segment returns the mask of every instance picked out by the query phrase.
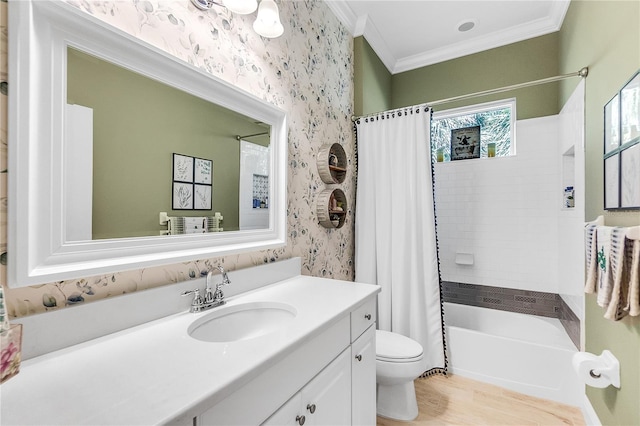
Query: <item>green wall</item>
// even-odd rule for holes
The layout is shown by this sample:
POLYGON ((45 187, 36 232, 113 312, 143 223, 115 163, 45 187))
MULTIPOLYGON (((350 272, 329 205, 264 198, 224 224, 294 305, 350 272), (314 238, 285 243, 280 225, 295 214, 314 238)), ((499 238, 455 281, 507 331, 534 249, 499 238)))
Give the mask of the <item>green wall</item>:
POLYGON ((392 76, 383 63, 378 57, 364 37, 356 37, 354 41, 354 112, 356 116, 364 115, 390 109, 392 76))
MULTIPOLYGON (((543 36, 413 70, 393 75, 391 103, 393 108, 423 103, 515 84, 558 75, 558 34, 554 33, 543 36)), ((436 111, 485 102, 516 97, 517 101, 517 118, 521 119, 558 114, 558 89, 556 83, 540 86, 450 103, 434 107, 436 111)))
MULTIPOLYGON (((605 215, 606 224, 631 226, 640 224, 640 212, 607 213, 603 212, 603 107, 640 67, 640 1, 579 1, 573 0, 560 32, 560 68, 562 73, 585 66, 589 66, 589 75, 586 81, 586 216, 589 221, 600 215, 605 215)), ((617 323, 603 318, 603 311, 595 302, 595 297, 586 295, 585 342, 587 351, 598 354, 608 348, 621 362, 621 386, 619 390, 612 387, 601 389, 587 387, 587 394, 603 425, 640 425, 640 318, 627 318, 617 323)), ((562 84, 561 102, 567 99, 575 84, 562 84)))
POLYGON ((207 216, 218 210, 224 217, 223 226, 225 230, 238 230, 240 148, 235 136, 261 132, 265 130, 240 115, 218 107, 208 102, 132 72, 69 48, 68 103, 93 108, 94 117, 93 239, 159 235, 166 226, 159 225, 158 213, 165 210, 169 215, 190 216, 207 216), (173 152, 213 160, 214 165, 212 210, 172 210, 172 156, 173 152))

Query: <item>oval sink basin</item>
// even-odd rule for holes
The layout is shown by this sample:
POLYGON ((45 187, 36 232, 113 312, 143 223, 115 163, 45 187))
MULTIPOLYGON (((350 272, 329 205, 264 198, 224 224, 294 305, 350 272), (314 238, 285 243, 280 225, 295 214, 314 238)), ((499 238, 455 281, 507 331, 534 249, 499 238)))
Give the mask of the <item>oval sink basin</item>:
POLYGON ((294 307, 283 303, 271 302, 255 302, 217 308, 210 313, 195 321, 188 327, 188 334, 195 339, 208 342, 229 342, 252 339, 272 333, 281 329, 293 321, 297 312, 294 307))

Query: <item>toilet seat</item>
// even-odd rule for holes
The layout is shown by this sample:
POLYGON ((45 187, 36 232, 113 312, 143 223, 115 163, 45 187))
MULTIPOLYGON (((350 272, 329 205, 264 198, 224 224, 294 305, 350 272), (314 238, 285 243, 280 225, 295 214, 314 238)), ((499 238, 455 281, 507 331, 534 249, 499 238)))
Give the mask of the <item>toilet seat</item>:
POLYGON ((376 359, 380 361, 396 363, 401 363, 414 362, 420 360, 423 355, 423 349, 421 345, 414 340, 399 334, 382 330, 376 330, 376 359))

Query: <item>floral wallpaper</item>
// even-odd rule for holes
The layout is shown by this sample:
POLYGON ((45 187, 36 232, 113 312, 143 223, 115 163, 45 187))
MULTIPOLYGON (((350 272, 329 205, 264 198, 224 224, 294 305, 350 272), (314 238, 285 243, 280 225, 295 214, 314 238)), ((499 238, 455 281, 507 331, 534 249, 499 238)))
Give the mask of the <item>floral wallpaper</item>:
POLYGON ((255 15, 237 15, 217 7, 209 11, 199 11, 187 0, 66 0, 72 5, 288 111, 289 137, 288 204, 287 208, 288 226, 287 246, 279 249, 248 253, 58 282, 17 289, 6 289, 6 251, 7 211, 7 94, 11 82, 7 79, 7 2, 0 0, 1 13, 0 74, 1 87, 0 132, 0 280, 4 288, 8 315, 14 318, 200 277, 220 262, 230 271, 300 255, 304 274, 349 280, 353 280, 353 205, 355 198, 355 174, 351 166, 341 187, 347 196, 348 208, 345 226, 338 230, 326 229, 318 224, 315 205, 318 195, 325 187, 318 175, 315 158, 323 143, 340 143, 346 151, 349 165, 355 166, 355 143, 350 119, 353 107, 353 39, 322 1, 298 1, 280 0, 278 4, 285 33, 278 39, 264 39, 251 29, 255 15))

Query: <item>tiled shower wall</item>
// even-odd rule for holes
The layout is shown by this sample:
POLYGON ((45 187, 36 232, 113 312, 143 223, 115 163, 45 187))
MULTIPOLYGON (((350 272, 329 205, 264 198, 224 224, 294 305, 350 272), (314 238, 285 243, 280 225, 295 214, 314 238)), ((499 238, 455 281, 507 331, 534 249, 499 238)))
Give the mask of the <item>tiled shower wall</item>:
POLYGON ((435 197, 442 280, 448 281, 552 293, 559 293, 557 263, 558 252, 557 231, 560 202, 559 163, 557 154, 558 130, 558 115, 516 122, 516 156, 478 159, 435 164, 435 197), (455 263, 456 253, 471 253, 474 259, 474 265, 460 265, 455 263))
POLYGON ((472 284, 443 281, 443 301, 447 302, 532 315, 535 315, 559 319, 576 348, 580 348, 580 321, 559 294, 552 293, 495 287, 472 284))
POLYGON ((558 151, 560 116, 551 116, 516 122, 516 156, 437 163, 435 167, 435 192, 439 248, 444 301, 543 316, 559 318, 573 341, 579 346, 580 327, 578 319, 562 299, 558 266, 559 250, 558 230, 562 196, 561 171, 558 151), (472 254, 473 265, 456 264, 456 254, 472 254))

